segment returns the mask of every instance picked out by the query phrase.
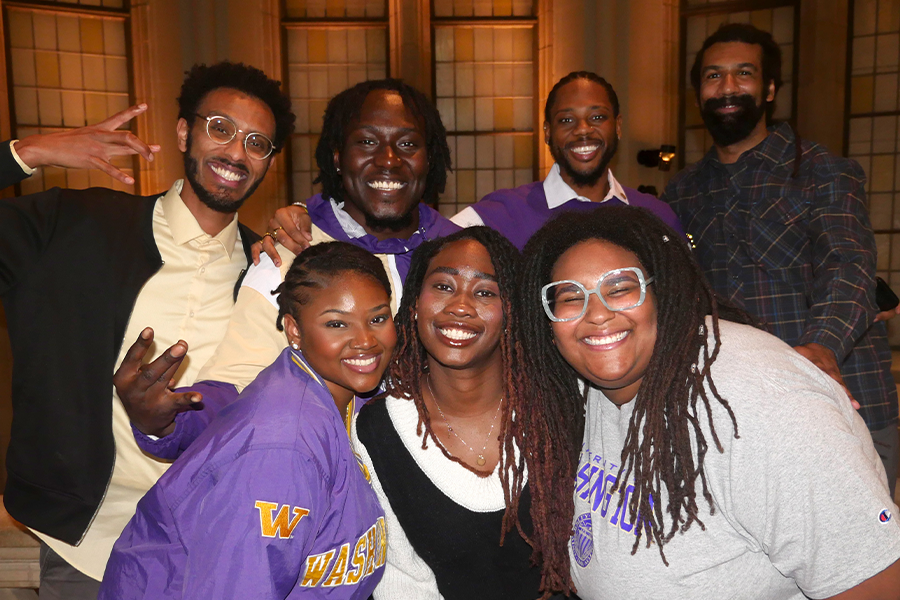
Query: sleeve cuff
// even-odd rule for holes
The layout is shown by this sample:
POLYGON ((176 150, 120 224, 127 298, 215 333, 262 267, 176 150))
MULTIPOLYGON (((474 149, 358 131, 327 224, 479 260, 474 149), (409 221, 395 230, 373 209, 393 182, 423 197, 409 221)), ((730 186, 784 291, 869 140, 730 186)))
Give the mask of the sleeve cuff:
POLYGON ((18 139, 14 139, 10 141, 10 150, 13 157, 16 161, 25 174, 29 176, 33 174, 37 170, 28 166, 21 158, 16 151, 14 146, 18 139))

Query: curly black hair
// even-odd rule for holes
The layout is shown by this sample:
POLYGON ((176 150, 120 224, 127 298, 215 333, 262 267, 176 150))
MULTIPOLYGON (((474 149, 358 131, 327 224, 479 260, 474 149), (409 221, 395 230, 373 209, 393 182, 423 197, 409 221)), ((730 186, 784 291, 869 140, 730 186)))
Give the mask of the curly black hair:
POLYGON ((716 295, 682 237, 646 209, 623 206, 598 208, 591 212, 564 213, 540 229, 526 244, 519 302, 523 346, 517 386, 529 390, 519 411, 517 443, 527 459, 534 537, 535 562, 542 565, 545 590, 572 591, 567 544, 571 535, 574 512, 573 488, 584 431, 587 385, 556 349, 550 320, 546 317, 538 290, 551 281, 552 269, 562 255, 574 246, 588 240, 604 240, 634 253, 653 282, 657 311, 657 340, 640 386, 621 459, 618 481, 628 481, 633 474, 635 490, 627 506, 633 523, 639 513, 645 526, 639 527, 634 546, 635 551, 646 528, 648 547, 652 538, 665 561, 663 546, 678 531, 685 531, 694 521, 702 527, 697 497, 700 493, 713 510, 702 467, 709 444, 721 448, 715 427, 709 422, 713 440, 707 440, 700 429, 701 404, 709 414, 710 402, 719 402, 731 416, 735 438, 739 432, 727 400, 721 397, 712 382, 709 370, 719 352, 719 318, 752 325, 751 317, 716 295), (712 345, 707 335, 706 316, 711 316, 712 345), (667 496, 668 505, 650 500, 667 496))
MULTIPOLYGON (((697 53, 690 72, 690 81, 699 100, 702 62, 706 50, 716 43, 739 42, 760 46, 762 51, 762 62, 761 66, 762 78, 766 88, 773 81, 776 95, 783 83, 782 76, 782 60, 781 49, 770 33, 759 29, 752 25, 744 23, 730 23, 722 25, 711 35, 704 42, 701 48, 697 53)), ((766 103, 766 112, 767 122, 771 122, 775 108, 775 100, 766 103)))
POLYGON ((261 70, 243 63, 224 61, 212 65, 196 64, 187 73, 177 100, 179 107, 178 117, 186 120, 189 126, 193 125, 197 110, 204 97, 213 90, 224 88, 234 89, 259 99, 267 105, 273 114, 276 126, 273 142, 275 153, 280 152, 294 128, 295 116, 292 111, 290 98, 281 89, 281 82, 271 79, 261 70))
POLYGON ((562 87, 571 82, 580 79, 585 79, 593 82, 603 87, 606 91, 613 108, 613 116, 618 117, 620 108, 617 94, 610 83, 602 77, 590 71, 575 71, 568 74, 559 80, 553 87, 549 93, 545 105, 544 112, 545 122, 550 123, 552 110, 555 103, 558 92, 562 87))
POLYGON ((323 197, 339 200, 343 198, 342 178, 334 164, 334 153, 342 151, 352 122, 359 117, 363 103, 370 92, 377 90, 393 91, 400 95, 404 105, 423 124, 429 169, 422 201, 434 204, 445 188, 448 173, 451 169, 451 158, 446 131, 436 107, 423 93, 398 79, 387 78, 362 82, 337 94, 329 101, 323 119, 322 133, 316 148, 315 154, 319 172, 314 182, 322 184, 323 197))
POLYGON ((277 302, 279 309, 276 325, 279 331, 283 331, 283 319, 286 313, 299 320, 296 308, 309 301, 309 290, 325 288, 334 276, 343 272, 351 272, 370 277, 384 287, 389 299, 391 295, 391 285, 382 263, 376 256, 358 246, 344 242, 334 242, 317 243, 298 254, 285 276, 284 281, 271 293, 278 294, 277 302))

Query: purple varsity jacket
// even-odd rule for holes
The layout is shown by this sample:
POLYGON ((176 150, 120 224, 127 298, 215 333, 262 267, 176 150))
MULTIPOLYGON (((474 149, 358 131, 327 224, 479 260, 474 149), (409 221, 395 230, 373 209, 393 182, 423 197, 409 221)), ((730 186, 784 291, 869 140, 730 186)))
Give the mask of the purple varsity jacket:
POLYGON ((384 515, 367 477, 351 448, 345 423, 326 387, 298 353, 286 348, 277 361, 261 372, 234 403, 226 407, 138 504, 137 512, 116 543, 107 566, 98 600, 229 598, 280 599, 288 598, 367 599, 383 575, 386 546, 384 515))

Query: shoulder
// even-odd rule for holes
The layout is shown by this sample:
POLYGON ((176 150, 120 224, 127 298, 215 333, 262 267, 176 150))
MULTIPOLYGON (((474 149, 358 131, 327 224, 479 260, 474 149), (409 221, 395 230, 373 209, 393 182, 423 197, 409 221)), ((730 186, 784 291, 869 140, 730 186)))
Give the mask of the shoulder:
POLYGON ((272 293, 282 283, 285 274, 294 260, 294 255, 281 245, 275 245, 282 260, 282 266, 278 268, 267 254, 261 252, 259 264, 250 266, 242 282, 241 287, 256 290, 266 301, 277 309, 278 305, 276 295, 272 293))
POLYGON ((703 175, 702 171, 703 159, 683 169, 674 175, 665 188, 663 195, 667 203, 674 204, 685 196, 694 194, 700 177, 703 175))
POLYGON ((865 181, 865 174, 858 162, 852 159, 833 154, 823 146, 807 140, 801 140, 802 163, 800 168, 812 173, 818 181, 825 183, 832 181, 838 177, 845 177, 864 185, 865 181))
POLYGON ((513 188, 501 189, 493 191, 486 195, 478 202, 472 206, 477 210, 481 208, 495 204, 506 206, 512 205, 517 206, 538 192, 543 197, 543 181, 537 181, 513 188))
MULTIPOLYGON (((845 393, 836 382, 776 336, 751 326, 720 320, 719 325, 721 345, 711 371, 713 383, 724 398, 735 405, 736 410, 758 413, 767 420, 775 420, 802 407, 830 405, 849 415, 852 410, 845 393)), ((710 348, 714 342, 711 320, 707 318, 710 348)))

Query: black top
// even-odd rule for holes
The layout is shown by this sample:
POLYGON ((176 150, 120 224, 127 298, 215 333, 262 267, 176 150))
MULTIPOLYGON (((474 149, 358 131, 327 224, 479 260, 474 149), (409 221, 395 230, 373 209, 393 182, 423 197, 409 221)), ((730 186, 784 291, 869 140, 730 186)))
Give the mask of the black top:
MULTIPOLYGON (((152 231, 153 209, 160 195, 140 197, 103 188, 68 190, 55 188, 29 196, 0 201, 0 296, 6 313, 14 361, 12 379, 13 423, 7 459, 8 477, 4 500, 8 512, 23 524, 70 544, 78 543, 89 525, 103 497, 113 469, 115 450, 112 429, 112 379, 124 333, 140 289, 162 264, 152 231)), ((250 245, 259 237, 240 225, 244 251, 249 263, 250 245)))
MULTIPOLYGON (((515 530, 507 533, 503 546, 499 546, 503 510, 484 513, 471 511, 460 506, 443 494, 421 470, 403 444, 389 416, 384 398, 365 405, 358 416, 357 428, 358 438, 365 446, 389 502, 413 548, 434 573, 439 591, 446 600, 533 600, 539 597, 540 569, 530 565, 532 549, 515 530)), ((526 484, 520 501, 519 518, 525 533, 531 533, 530 494, 526 484)))

